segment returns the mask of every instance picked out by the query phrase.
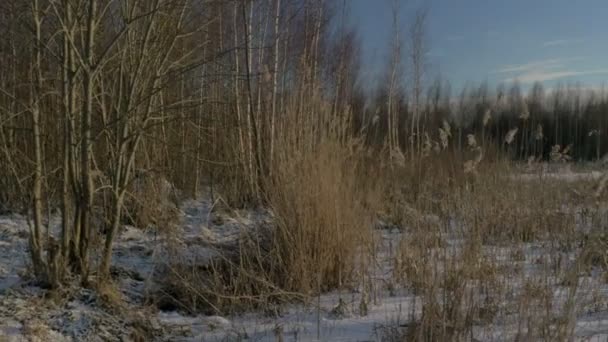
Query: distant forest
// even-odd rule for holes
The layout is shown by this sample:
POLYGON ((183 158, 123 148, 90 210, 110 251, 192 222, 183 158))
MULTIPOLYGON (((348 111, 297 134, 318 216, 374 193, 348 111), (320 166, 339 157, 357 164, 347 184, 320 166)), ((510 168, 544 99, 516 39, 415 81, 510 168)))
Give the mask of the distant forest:
MULTIPOLYGON (((549 159, 553 147, 559 145, 562 150, 569 147, 569 154, 573 160, 600 160, 608 151, 606 119, 608 114, 608 94, 605 88, 590 89, 578 84, 560 84, 547 91, 540 82, 535 83, 527 93, 523 92, 519 83, 501 84, 494 89, 490 89, 487 83, 466 86, 456 94, 452 90, 448 81, 437 79, 427 89, 424 106, 422 112, 424 132, 435 145, 439 140, 439 129, 444 120, 451 125, 453 138, 452 148, 459 150, 467 147, 467 136, 472 133, 482 145, 495 150, 504 152, 514 159, 549 159), (509 131, 515 134, 511 143, 504 142, 509 131)), ((367 133, 369 140, 378 143, 384 141, 387 133, 386 106, 386 89, 378 89, 373 99, 361 99, 360 102, 370 101, 370 105, 359 113, 361 120, 358 127, 366 127, 370 118, 376 117, 377 125, 367 133)), ((400 145, 405 149, 409 147, 408 135, 412 112, 407 96, 402 96, 399 102, 399 121, 403 123, 400 130, 400 145)))

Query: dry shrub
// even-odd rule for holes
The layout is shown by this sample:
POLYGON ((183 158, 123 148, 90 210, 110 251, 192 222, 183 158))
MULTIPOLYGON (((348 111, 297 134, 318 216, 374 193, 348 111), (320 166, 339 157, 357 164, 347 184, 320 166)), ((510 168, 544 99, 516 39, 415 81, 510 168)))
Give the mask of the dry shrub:
POLYGON ((557 323, 554 319, 551 308, 554 299, 552 293, 553 289, 546 284, 532 280, 528 280, 524 284, 518 299, 518 327, 517 338, 525 340, 538 340, 551 334, 551 328, 553 324, 557 323))
POLYGON ((125 223, 130 224, 143 229, 153 226, 161 230, 171 226, 176 222, 179 214, 177 206, 178 197, 176 189, 163 177, 153 172, 146 172, 142 171, 137 173, 129 187, 123 210, 125 223))
POLYGON ((122 312, 126 308, 126 304, 124 300, 123 296, 116 284, 109 282, 100 282, 94 286, 97 292, 100 303, 105 309, 112 311, 118 312, 122 312))
POLYGON ((270 281, 272 268, 270 244, 271 227, 259 227, 250 231, 245 231, 232 243, 228 245, 217 244, 208 246, 214 252, 212 256, 198 260, 182 255, 179 250, 170 251, 170 259, 156 270, 154 277, 156 285, 151 288, 147 299, 163 310, 180 310, 192 313, 218 314, 235 313, 258 309, 270 310, 274 308, 278 310, 284 301, 299 299, 299 295, 285 292, 270 281))
POLYGON ((447 206, 449 200, 453 197, 454 193, 459 191, 466 186, 466 176, 462 167, 464 158, 461 154, 448 151, 443 151, 438 154, 434 154, 424 157, 416 157, 403 165, 385 165, 380 173, 386 178, 384 185, 384 197, 382 201, 383 206, 382 211, 386 220, 395 225, 402 228, 437 225, 437 215, 444 215, 451 211, 447 206))
POLYGON ((539 241, 559 238, 564 243, 570 242, 575 232, 575 216, 563 211, 563 204, 570 202, 571 190, 571 185, 565 185, 556 180, 545 180, 523 181, 513 176, 517 174, 510 168, 494 168, 482 169, 468 187, 464 187, 450 195, 444 202, 448 210, 455 218, 461 228, 463 234, 471 234, 478 235, 481 239, 483 244, 498 244, 502 245, 510 243, 539 241))
POLYGON ((284 154, 273 176, 268 195, 269 203, 275 215, 277 225, 273 240, 273 251, 277 269, 273 274, 276 283, 287 289, 305 293, 320 291, 342 286, 354 280, 363 247, 370 242, 375 213, 376 199, 373 174, 368 174, 363 148, 356 143, 340 144, 336 142, 329 142, 319 146, 317 150, 300 153, 284 154))
MULTIPOLYGON (((536 241, 548 242, 557 251, 567 247, 571 251, 577 238, 575 216, 563 210, 563 204, 568 203, 571 197, 572 184, 565 186, 557 181, 546 180, 527 182, 516 178, 512 168, 505 162, 480 163, 473 175, 464 175, 457 170, 458 158, 454 156, 447 160, 425 159, 422 166, 401 168, 400 173, 410 175, 403 180, 407 184, 417 178, 416 195, 407 194, 407 188, 400 189, 402 201, 392 210, 400 217, 401 225, 406 228, 395 258, 394 275, 398 283, 410 288, 421 302, 422 313, 409 324, 405 340, 427 341, 446 340, 466 340, 471 335, 475 326, 487 326, 502 314, 501 303, 507 301, 506 295, 515 286, 507 281, 515 275, 491 253, 497 246, 520 246, 524 243, 536 241), (418 217, 436 214, 435 225, 418 217)), ((532 312, 532 307, 519 307, 516 316, 525 320, 532 312)), ((548 330, 543 328, 538 334, 548 336, 548 330)), ((550 328, 554 329, 557 324, 551 320, 550 328)), ((553 298, 542 302, 544 308, 553 298)), ((530 295, 525 290, 522 298, 530 295)), ((542 319, 551 319, 545 315, 542 319)))
POLYGON ((608 270, 608 238, 605 232, 595 228, 592 232, 583 236, 581 243, 581 257, 583 265, 587 267, 589 272, 592 267, 597 267, 603 270, 608 270))
POLYGON ((410 287, 418 293, 432 284, 432 266, 441 248, 445 246, 441 232, 437 230, 435 226, 417 226, 408 235, 401 239, 395 257, 394 272, 394 276, 399 283, 410 287))
MULTIPOLYGON (((417 260, 413 259, 406 260, 402 265, 406 268, 404 281, 414 288, 416 294, 421 302, 422 311, 420 316, 413 320, 408 327, 407 333, 404 339, 412 341, 452 341, 465 340, 471 333, 474 326, 480 324, 488 324, 494 321, 499 309, 499 301, 502 286, 498 280, 498 274, 496 263, 490 258, 484 258, 479 242, 474 239, 468 241, 456 252, 451 252, 444 249, 427 249, 427 253, 417 260), (408 268, 417 272, 407 271, 408 268)), ((407 247, 413 247, 412 243, 407 247)))
POLYGON ((365 257, 371 251, 373 226, 377 204, 377 178, 369 176, 371 166, 365 152, 355 143, 342 144, 328 141, 312 151, 283 155, 266 186, 266 199, 274 218, 274 224, 245 229, 233 245, 211 245, 215 255, 205 260, 191 260, 179 257, 179 250, 157 273, 158 288, 152 290, 150 297, 160 308, 220 314, 258 309, 272 315, 278 314, 285 302, 304 301, 313 293, 346 286, 356 286, 369 264, 365 257))
MULTIPOLYGON (((179 221, 179 210, 177 204, 180 199, 178 192, 173 185, 157 172, 137 170, 127 189, 123 205, 121 224, 132 225, 141 229, 147 229, 152 227, 163 232, 171 232, 179 221)), ((96 171, 92 175, 94 186, 98 193, 94 198, 92 213, 93 227, 99 227, 99 232, 105 234, 105 228, 111 225, 110 217, 112 217, 114 196, 110 177, 101 171, 96 171)), ((100 248, 104 238, 102 234, 93 234, 91 238, 91 246, 94 251, 100 248)))
POLYGON ((377 186, 379 173, 365 147, 359 140, 351 136, 350 113, 335 113, 333 105, 321 98, 311 98, 304 109, 287 100, 285 111, 278 121, 272 158, 268 158, 269 147, 262 138, 262 146, 241 152, 238 146, 239 137, 233 133, 225 136, 227 143, 217 148, 218 159, 229 159, 225 172, 214 173, 212 182, 225 200, 227 206, 239 207, 261 203, 272 211, 274 218, 272 225, 252 230, 246 228, 233 246, 209 246, 217 251, 209 260, 169 260, 169 266, 159 272, 162 276, 160 290, 173 299, 169 304, 190 311, 221 313, 261 308, 270 313, 277 312, 285 301, 304 300, 313 293, 356 284, 363 273, 367 274, 369 262, 365 256, 372 251, 372 237, 380 191, 377 186))

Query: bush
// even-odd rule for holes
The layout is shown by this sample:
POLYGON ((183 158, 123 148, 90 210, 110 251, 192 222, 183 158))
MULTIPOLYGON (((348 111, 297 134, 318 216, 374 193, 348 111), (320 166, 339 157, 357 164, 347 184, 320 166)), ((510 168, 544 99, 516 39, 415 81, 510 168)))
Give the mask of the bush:
POLYGON ((209 259, 193 261, 180 256, 179 247, 174 251, 168 263, 157 272, 158 287, 152 291, 151 298, 161 307, 216 314, 261 309, 271 314, 276 314, 284 302, 301 301, 318 292, 357 284, 368 270, 366 257, 372 250, 372 234, 377 197, 376 178, 367 178, 369 165, 358 146, 326 143, 314 151, 286 155, 277 162, 277 167, 267 184, 265 197, 274 217, 274 224, 243 229, 239 237, 228 245, 211 243, 210 248, 217 252, 209 259))
POLYGON ((283 155, 276 172, 273 176, 268 196, 269 202, 277 221, 277 225, 273 241, 273 250, 275 254, 274 281, 288 289, 306 293, 326 290, 344 285, 353 280, 358 271, 362 247, 370 245, 377 195, 374 180, 368 172, 366 162, 361 156, 365 155, 356 144, 346 146, 335 143, 328 143, 320 146, 318 150, 300 154, 283 155))
POLYGON ((124 205, 124 223, 133 225, 143 229, 153 226, 159 229, 166 229, 171 226, 177 221, 179 212, 176 204, 178 200, 178 196, 177 191, 172 184, 163 177, 152 172, 137 172, 133 182, 130 186, 124 205))

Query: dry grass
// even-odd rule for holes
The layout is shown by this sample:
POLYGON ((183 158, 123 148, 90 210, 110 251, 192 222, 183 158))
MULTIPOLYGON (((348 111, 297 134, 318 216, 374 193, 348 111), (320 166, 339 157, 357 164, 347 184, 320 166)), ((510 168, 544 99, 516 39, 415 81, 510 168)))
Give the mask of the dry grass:
POLYGON ((429 158, 419 161, 419 166, 398 170, 404 175, 392 177, 405 179, 405 185, 393 192, 391 200, 400 199, 391 215, 403 229, 403 236, 394 255, 394 275, 396 283, 413 291, 421 309, 411 313, 407 332, 400 331, 402 340, 425 341, 447 340, 461 341, 480 336, 490 339, 491 332, 482 330, 499 322, 515 320, 518 340, 565 340, 571 336, 580 311, 597 300, 591 298, 591 292, 600 285, 583 279, 593 270, 606 273, 606 247, 599 212, 594 211, 593 184, 588 181, 564 182, 554 179, 522 180, 516 177, 518 171, 505 161, 483 162, 476 166, 475 174, 467 175, 457 171, 458 160, 452 156, 448 161, 429 158), (406 192, 412 179, 416 179, 415 196, 406 192), (540 257, 529 251, 539 249, 540 257))
POLYGON ((279 306, 286 301, 293 301, 299 298, 297 293, 288 293, 274 284, 269 280, 270 264, 270 253, 268 239, 270 233, 260 230, 255 232, 243 233, 234 245, 224 246, 217 250, 216 255, 208 260, 195 260, 182 256, 178 250, 171 253, 171 258, 156 272, 155 281, 160 284, 148 296, 150 301, 163 310, 172 310, 176 309, 192 313, 221 314, 259 309, 266 309, 279 306))
POLYGON ((353 282, 361 270, 361 252, 370 249, 377 196, 372 181, 365 179, 367 165, 362 156, 362 146, 341 146, 337 144, 324 144, 315 151, 293 156, 281 160, 274 177, 268 197, 270 205, 277 219, 277 226, 273 241, 275 267, 277 277, 275 281, 288 289, 304 293, 314 293, 334 288, 340 288, 353 282))
POLYGON ((95 287, 101 306, 110 311, 117 312, 121 312, 127 307, 124 299, 122 294, 116 285, 111 282, 100 282, 95 285, 95 287))
POLYGON ((314 150, 285 153, 267 186, 266 200, 274 215, 274 226, 243 233, 237 246, 224 251, 208 265, 194 265, 183 262, 174 262, 164 290, 177 307, 195 312, 222 313, 257 309, 272 315, 280 314, 283 303, 309 300, 311 296, 333 289, 363 289, 363 295, 377 296, 369 286, 378 249, 375 231, 377 216, 401 228, 401 237, 392 255, 392 279, 388 281, 392 289, 408 289, 415 295, 415 305, 397 324, 379 327, 377 333, 381 340, 435 341, 440 340, 462 341, 474 338, 491 339, 500 322, 509 322, 513 337, 525 340, 564 340, 572 336, 578 315, 597 302, 597 285, 583 280, 593 270, 607 274, 606 240, 601 231, 605 223, 594 203, 591 181, 563 182, 556 179, 540 177, 536 180, 523 180, 514 176, 519 172, 510 162, 498 159, 478 161, 472 174, 464 171, 464 161, 470 157, 446 152, 400 165, 382 162, 382 154, 372 155, 354 142, 346 144, 335 141, 317 146, 314 150))
POLYGON ((257 309, 261 309, 272 315, 279 313, 283 304, 288 301, 306 301, 310 296, 332 289, 357 286, 365 277, 369 263, 367 255, 374 249, 372 235, 379 192, 375 181, 364 178, 369 166, 358 146, 326 143, 313 152, 290 155, 287 159, 282 159, 268 184, 266 194, 268 205, 274 216, 274 224, 249 231, 244 230, 235 245, 223 246, 209 263, 197 264, 180 258, 178 250, 162 273, 163 286, 151 295, 160 307, 175 307, 192 312, 221 313, 257 309))
POLYGON ((125 222, 140 228, 145 229, 153 226, 161 230, 170 228, 177 221, 178 211, 176 203, 179 201, 177 190, 164 178, 151 172, 139 172, 130 186, 127 199, 124 205, 124 210, 125 222))
POLYGON ((396 250, 391 252, 392 279, 386 280, 392 290, 410 290, 416 300, 407 316, 377 330, 380 340, 455 341, 492 338, 496 332, 491 329, 507 321, 514 338, 522 340, 564 340, 572 336, 577 316, 598 298, 589 295, 598 284, 580 282, 594 270, 607 274, 606 239, 601 232, 606 223, 597 209, 593 182, 585 180, 566 182, 542 176, 542 168, 538 168, 538 179, 519 179, 520 169, 501 156, 497 148, 485 150, 472 135, 466 152, 450 150, 449 141, 441 142, 442 149, 413 157, 390 151, 369 151, 355 139, 322 135, 316 144, 299 135, 307 130, 288 126, 297 133, 287 131, 280 141, 271 175, 262 182, 263 202, 274 214, 274 225, 244 232, 235 245, 223 250, 209 263, 202 265, 176 259, 165 272, 164 285, 155 296, 170 299, 170 305, 192 312, 222 313, 257 309, 272 315, 279 315, 284 302, 310 300, 312 296, 334 289, 360 289, 363 297, 379 295, 371 282, 378 257, 377 227, 399 227, 401 233, 396 250), (377 225, 378 217, 386 224, 377 225))

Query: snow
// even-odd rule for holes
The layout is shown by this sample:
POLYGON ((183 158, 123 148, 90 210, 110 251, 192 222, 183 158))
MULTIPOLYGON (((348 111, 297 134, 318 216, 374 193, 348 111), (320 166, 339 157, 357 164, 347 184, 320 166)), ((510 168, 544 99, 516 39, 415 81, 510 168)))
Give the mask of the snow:
MULTIPOLYGON (((145 231, 131 226, 123 227, 116 242, 113 255, 113 272, 129 311, 136 316, 152 317, 156 339, 175 341, 220 341, 245 339, 257 341, 379 341, 385 329, 405 327, 421 314, 420 299, 407 289, 389 286, 391 279, 393 250, 408 232, 379 224, 375 232, 381 244, 375 265, 372 293, 363 293, 361 288, 326 293, 311 299, 309 303, 288 305, 277 315, 261 312, 222 316, 189 315, 179 312, 147 311, 142 304, 146 293, 152 286, 154 273, 169 257, 168 247, 176 248, 182 259, 202 263, 221 252, 217 246, 231 246, 243 232, 254 232, 258 227, 271 224, 273 214, 264 209, 233 211, 212 210, 218 205, 207 198, 185 201, 181 206, 181 223, 169 234, 162 234, 150 229, 145 231), (367 313, 362 312, 360 306, 363 296, 369 298, 367 313)), ((24 341, 32 338, 31 331, 35 332, 47 340, 62 341, 96 340, 126 338, 133 323, 114 313, 106 310, 93 290, 80 289, 71 295, 71 299, 62 305, 41 304, 42 291, 29 285, 21 276, 27 271, 27 220, 19 215, 0 216, 0 336, 12 341, 24 341)), ((575 341, 605 341, 608 337, 608 286, 592 271, 588 276, 580 278, 575 341)), ((508 274, 501 278, 510 284, 513 298, 522 288, 524 281, 543 277, 544 259, 549 247, 540 243, 529 243, 516 248, 521 255, 516 262, 513 258, 514 246, 484 246, 484 254, 506 267, 522 269, 522 274, 510 280, 508 274)), ((478 340, 512 340, 517 330, 515 317, 504 314, 487 325, 478 324, 473 331, 478 340)), ((553 310, 558 313, 568 295, 568 290, 555 279, 546 278, 547 283, 552 284, 553 310)), ((446 247, 451 252, 463 249, 463 243, 455 236, 447 236, 446 247)), ((567 180, 573 179, 572 175, 555 177, 567 180)), ((572 261, 572 255, 565 255, 566 264, 572 261)), ((503 308, 511 303, 498 303, 503 308)), ((593 173, 584 177, 598 177, 593 173)))
POLYGON ((28 227, 25 218, 19 215, 8 215, 6 216, 0 216, 0 296, 8 289, 14 286, 20 282, 19 274, 25 271, 27 256, 27 241, 28 227))
POLYGON ((292 306, 280 317, 266 317, 260 314, 251 314, 229 318, 221 318, 220 323, 216 323, 217 317, 185 317, 176 313, 166 314, 161 317, 161 322, 170 325, 185 325, 193 328, 193 335, 181 341, 223 341, 228 336, 246 336, 253 341, 275 341, 279 328, 285 341, 368 341, 374 337, 376 330, 384 324, 394 320, 401 314, 403 323, 407 314, 407 308, 411 306, 410 299, 401 296, 384 298, 381 304, 374 305, 367 316, 359 316, 358 311, 358 301, 347 300, 353 315, 345 318, 332 318, 331 311, 340 298, 351 298, 352 294, 339 294, 335 293, 321 296, 321 308, 312 307, 292 306), (316 338, 318 326, 320 331, 320 339, 316 338))
POLYGON ((20 322, 12 319, 4 319, 0 324, 0 336, 6 337, 8 341, 24 341, 26 340, 20 337, 23 326, 20 322))
POLYGON ((536 181, 540 179, 555 180, 565 182, 592 181, 597 181, 601 179, 604 173, 597 171, 590 171, 588 172, 563 172, 547 173, 543 172, 539 173, 524 173, 512 176, 514 177, 512 178, 527 181, 536 181))
MULTIPOLYGON (((382 286, 370 302, 368 315, 361 315, 359 308, 362 294, 358 291, 329 293, 320 296, 318 306, 316 298, 308 305, 294 305, 289 307, 278 317, 269 317, 259 313, 254 313, 226 318, 221 324, 211 325, 206 323, 209 317, 189 317, 174 312, 161 317, 161 322, 169 326, 187 326, 191 328, 190 336, 184 337, 179 341, 223 341, 231 336, 236 339, 245 337, 257 341, 275 341, 279 330, 284 341, 367 341, 380 340, 383 328, 405 326, 412 322, 412 316, 419 317, 421 311, 420 302, 412 293, 405 290, 390 290, 382 286), (339 302, 347 303, 346 315, 335 315, 335 309, 339 302)), ((600 305, 597 312, 582 315, 576 324, 576 340, 588 340, 601 339, 608 327, 608 306, 600 305)), ((495 321, 498 325, 482 326, 476 327, 476 335, 483 340, 497 340, 508 341, 513 340, 516 332, 515 321, 509 316, 495 321)), ((538 275, 539 266, 535 261, 547 251, 540 244, 527 244, 523 249, 524 256, 521 262, 524 272, 522 279, 531 279, 538 275)), ((581 279, 578 301, 582 303, 590 303, 591 289, 599 287, 595 279, 581 279)), ((568 290, 556 284, 554 288, 555 311, 559 312, 568 295, 568 290)), ((485 252, 497 256, 507 264, 512 261, 506 256, 513 251, 505 247, 493 247, 485 252)), ((396 243, 402 234, 399 230, 382 230, 378 232, 384 240, 396 243)), ((391 273, 386 259, 378 261, 382 266, 378 273, 378 280, 382 284, 382 274, 391 273)), ((520 291, 523 283, 517 284, 521 279, 510 280, 515 291, 520 291)), ((447 241, 453 248, 459 248, 463 245, 458 241, 447 241)), ((601 285, 605 296, 608 292, 608 287, 601 285)), ((385 252, 380 257, 385 258, 389 255, 385 252)))

